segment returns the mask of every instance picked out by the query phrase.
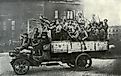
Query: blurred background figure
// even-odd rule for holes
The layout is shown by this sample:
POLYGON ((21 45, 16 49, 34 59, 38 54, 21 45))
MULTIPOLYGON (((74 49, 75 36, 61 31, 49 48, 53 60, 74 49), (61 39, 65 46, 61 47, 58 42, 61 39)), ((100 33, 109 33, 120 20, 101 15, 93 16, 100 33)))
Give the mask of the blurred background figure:
POLYGON ((94 13, 92 16, 91 23, 97 23, 96 16, 94 13))
POLYGON ((108 31, 108 27, 109 27, 107 22, 109 21, 106 19, 104 19, 103 23, 104 22, 103 28, 105 31, 106 35, 105 36, 107 37, 105 37, 107 40, 108 31))

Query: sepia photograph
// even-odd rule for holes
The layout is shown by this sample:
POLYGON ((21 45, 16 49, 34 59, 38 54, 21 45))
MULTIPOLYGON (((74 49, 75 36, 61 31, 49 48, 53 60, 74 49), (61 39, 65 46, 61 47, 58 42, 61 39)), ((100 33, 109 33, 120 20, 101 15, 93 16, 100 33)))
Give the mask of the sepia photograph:
POLYGON ((121 7, 121 0, 0 0, 0 76, 121 76, 121 7))

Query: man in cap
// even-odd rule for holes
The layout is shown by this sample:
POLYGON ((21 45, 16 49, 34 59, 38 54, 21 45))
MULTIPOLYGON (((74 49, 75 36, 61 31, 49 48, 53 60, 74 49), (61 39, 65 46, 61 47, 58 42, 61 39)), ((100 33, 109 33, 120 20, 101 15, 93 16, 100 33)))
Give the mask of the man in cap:
POLYGON ((38 50, 43 54, 39 56, 33 56, 33 58, 37 61, 41 62, 45 59, 48 59, 49 57, 49 53, 48 53, 50 49, 49 48, 51 47, 46 48, 48 49, 43 48, 44 46, 50 43, 50 40, 47 34, 47 32, 42 32, 42 34, 39 42, 37 46, 35 46, 39 49, 38 50))
POLYGON ((79 25, 80 26, 84 26, 85 24, 85 20, 82 12, 79 12, 78 14, 77 21, 79 25))
POLYGON ((103 28, 104 29, 106 34, 105 39, 107 39, 108 31, 107 32, 108 28, 108 22, 107 24, 108 20, 106 19, 104 19, 104 23, 103 28))

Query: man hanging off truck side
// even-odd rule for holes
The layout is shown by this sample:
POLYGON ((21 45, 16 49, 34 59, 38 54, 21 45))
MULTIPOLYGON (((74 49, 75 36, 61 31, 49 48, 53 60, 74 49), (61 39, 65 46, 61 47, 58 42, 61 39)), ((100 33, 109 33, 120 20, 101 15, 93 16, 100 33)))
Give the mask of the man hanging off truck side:
POLYGON ((32 40, 32 46, 34 47, 35 55, 41 55, 40 50, 39 52, 39 47, 37 47, 39 43, 39 34, 41 33, 38 32, 38 28, 34 28, 34 34, 32 40))
MULTIPOLYGON (((48 36, 47 37, 47 32, 42 32, 41 38, 38 39, 38 45, 35 46, 37 51, 38 49, 40 53, 41 51, 42 55, 34 55, 33 59, 34 58, 36 61, 43 62, 41 61, 45 59, 48 58, 49 52, 48 54, 49 50, 48 49, 44 49, 43 47, 51 42, 50 41, 50 40, 48 36)), ((48 46, 48 48, 49 48, 49 47, 48 46)))

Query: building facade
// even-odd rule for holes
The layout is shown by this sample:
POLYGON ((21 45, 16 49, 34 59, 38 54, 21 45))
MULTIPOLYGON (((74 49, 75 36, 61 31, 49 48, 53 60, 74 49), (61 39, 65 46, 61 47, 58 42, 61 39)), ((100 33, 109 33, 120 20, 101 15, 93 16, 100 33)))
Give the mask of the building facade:
POLYGON ((110 43, 115 44, 117 42, 121 42, 121 26, 109 26, 108 31, 108 36, 110 43))
POLYGON ((20 34, 25 32, 27 31, 26 27, 27 29, 27 21, 32 18, 38 18, 40 14, 45 16, 46 17, 50 20, 51 20, 57 17, 58 18, 59 18, 64 15, 69 15, 68 18, 70 15, 70 19, 72 15, 75 16, 75 14, 77 11, 81 11, 83 9, 83 5, 81 4, 83 4, 81 0, 0 0, 0 28, 1 26, 0 31, 0 45, 6 45, 4 44, 10 45, 14 42, 18 41, 19 39, 20 34))
POLYGON ((115 45, 115 48, 110 51, 114 54, 121 55, 121 49, 120 51, 121 47, 121 25, 117 25, 119 26, 109 26, 108 32, 109 42, 111 44, 115 45))

